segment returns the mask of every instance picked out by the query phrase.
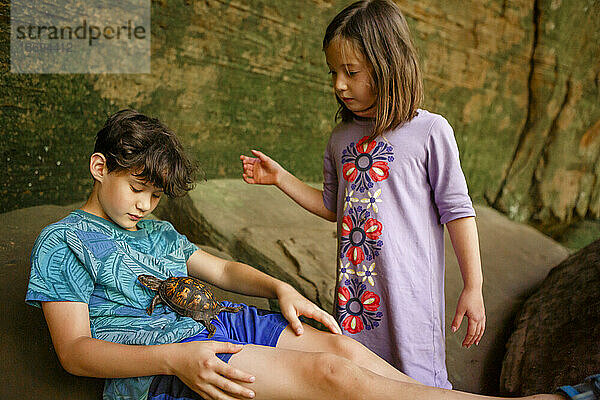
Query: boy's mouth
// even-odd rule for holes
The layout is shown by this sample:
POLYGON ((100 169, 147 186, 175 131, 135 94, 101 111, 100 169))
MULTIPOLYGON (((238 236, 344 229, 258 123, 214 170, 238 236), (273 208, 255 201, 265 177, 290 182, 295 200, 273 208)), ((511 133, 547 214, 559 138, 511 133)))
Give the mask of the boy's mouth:
POLYGON ((137 221, 141 219, 142 217, 137 215, 128 213, 128 215, 132 220, 137 221))

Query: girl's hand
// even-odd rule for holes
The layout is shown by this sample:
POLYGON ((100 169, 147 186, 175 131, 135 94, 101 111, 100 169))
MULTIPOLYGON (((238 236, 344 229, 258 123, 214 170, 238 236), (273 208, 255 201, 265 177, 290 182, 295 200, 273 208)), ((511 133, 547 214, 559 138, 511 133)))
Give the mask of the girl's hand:
POLYGON ((243 346, 231 343, 214 341, 206 341, 202 342, 194 342, 178 343, 173 345, 177 351, 170 361, 172 373, 177 376, 189 387, 207 400, 252 398, 256 397, 253 391, 242 386, 238 382, 252 383, 256 379, 252 375, 232 367, 218 358, 215 353, 236 353, 242 350, 243 346))
POLYGON ((325 325, 332 333, 341 334, 341 329, 333 317, 300 294, 295 289, 288 285, 282 285, 278 290, 278 299, 281 312, 288 322, 293 330, 299 337, 303 332, 302 322, 298 319, 300 315, 311 318, 325 325))
POLYGON ((285 170, 275 161, 261 152, 256 150, 250 150, 256 158, 241 155, 240 160, 242 161, 243 173, 243 180, 250 184, 261 184, 266 185, 273 184, 277 185, 279 183, 280 177, 285 170))
POLYGON ((470 289, 464 288, 459 298, 455 315, 451 328, 453 332, 457 331, 462 323, 463 317, 466 315, 468 319, 468 326, 467 333, 463 341, 462 346, 468 348, 474 344, 478 345, 484 333, 486 318, 483 297, 481 289, 470 289))

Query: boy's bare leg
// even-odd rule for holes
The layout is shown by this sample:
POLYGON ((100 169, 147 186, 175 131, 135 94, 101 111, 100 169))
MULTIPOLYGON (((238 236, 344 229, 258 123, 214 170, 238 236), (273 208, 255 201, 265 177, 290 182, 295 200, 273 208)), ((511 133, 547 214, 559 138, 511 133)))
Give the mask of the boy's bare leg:
POLYGON ((355 364, 387 378, 411 383, 420 384, 419 382, 396 369, 360 343, 345 336, 332 334, 328 332, 320 331, 306 324, 303 323, 304 333, 298 337, 289 326, 284 330, 277 343, 278 348, 301 351, 312 352, 328 352, 345 358, 351 361, 355 364))
MULTIPOLYGON (((372 399, 389 400, 408 399, 454 400, 501 399, 436 388, 389 379, 358 366, 347 359, 329 353, 305 352, 251 345, 246 345, 242 350, 231 357, 229 365, 252 374, 257 378, 254 383, 243 385, 253 390, 257 400, 316 399, 347 400, 372 399)), ((525 399, 550 400, 562 400, 562 397, 553 395, 536 395, 525 399)))

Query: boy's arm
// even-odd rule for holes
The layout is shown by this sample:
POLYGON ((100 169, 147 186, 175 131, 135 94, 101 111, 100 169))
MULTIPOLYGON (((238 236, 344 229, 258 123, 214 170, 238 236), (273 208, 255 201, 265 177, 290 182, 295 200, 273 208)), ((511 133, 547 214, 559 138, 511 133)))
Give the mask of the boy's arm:
POLYGON ((485 330, 485 310, 482 292, 483 278, 482 272, 477 229, 474 216, 452 220, 446 224, 459 265, 464 284, 457 306, 456 312, 452 324, 452 331, 455 332, 460 326, 465 315, 468 319, 468 328, 466 336, 462 344, 465 347, 469 347, 473 344, 479 344, 485 330))
POLYGON ((187 265, 189 274, 213 284, 223 289, 247 295, 268 298, 274 298, 278 299, 281 312, 288 321, 293 329, 298 335, 302 334, 302 325, 298 317, 302 315, 316 320, 322 323, 333 333, 342 333, 334 318, 301 295, 290 285, 272 277, 248 265, 237 262, 224 260, 198 249, 188 258, 187 265))
POLYGON ((252 184, 275 185, 298 204, 310 212, 332 222, 336 222, 336 214, 325 207, 323 200, 323 192, 306 184, 287 171, 272 159, 261 152, 252 149, 252 152, 257 158, 248 157, 243 155, 240 156, 243 168, 243 179, 248 183, 252 184))
POLYGON ((147 346, 141 345, 126 345, 95 339, 91 337, 88 307, 84 302, 43 302, 42 307, 50 332, 53 344, 62 366, 69 372, 75 375, 104 378, 118 378, 155 375, 176 375, 193 390, 209 398, 217 398, 224 391, 236 395, 241 395, 249 398, 253 397, 252 392, 233 381, 252 382, 254 378, 250 375, 228 365, 216 357, 215 353, 235 353, 241 350, 242 346, 221 342, 193 342, 147 346))

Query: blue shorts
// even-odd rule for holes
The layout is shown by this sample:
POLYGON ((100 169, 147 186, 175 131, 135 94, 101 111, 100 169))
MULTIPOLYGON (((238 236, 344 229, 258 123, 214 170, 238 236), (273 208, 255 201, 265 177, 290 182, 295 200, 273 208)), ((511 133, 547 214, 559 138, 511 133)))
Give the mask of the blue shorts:
MULTIPOLYGON (((235 304, 224 300, 222 304, 226 306, 243 306, 242 310, 236 313, 222 312, 218 315, 218 320, 213 320, 212 324, 216 327, 215 334, 209 339, 207 329, 194 336, 185 339, 180 342, 201 341, 211 340, 239 344, 252 344, 275 347, 280 335, 288 324, 287 320, 279 313, 261 309, 243 304, 235 304)), ((159 375, 152 380, 149 391, 148 400, 197 400, 202 398, 186 386, 177 376, 159 375)), ((227 363, 233 354, 229 353, 218 353, 215 356, 227 363)))

